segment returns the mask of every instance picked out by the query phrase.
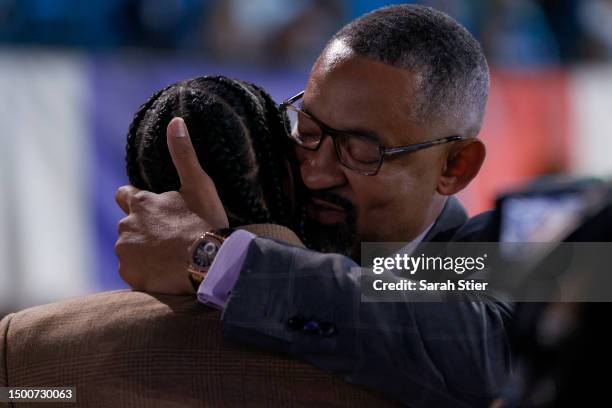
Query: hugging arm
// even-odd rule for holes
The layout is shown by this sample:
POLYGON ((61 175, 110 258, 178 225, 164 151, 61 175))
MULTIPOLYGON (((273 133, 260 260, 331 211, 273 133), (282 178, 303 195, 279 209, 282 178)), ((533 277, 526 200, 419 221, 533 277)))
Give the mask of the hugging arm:
POLYGON ((348 382, 361 384, 380 391, 411 406, 487 406, 502 386, 510 370, 510 353, 504 321, 507 311, 503 304, 487 300, 459 303, 362 302, 358 269, 354 261, 339 255, 318 253, 257 237, 251 242, 239 277, 225 306, 223 317, 225 337, 229 340, 274 350, 296 356, 322 369, 341 374, 348 382))

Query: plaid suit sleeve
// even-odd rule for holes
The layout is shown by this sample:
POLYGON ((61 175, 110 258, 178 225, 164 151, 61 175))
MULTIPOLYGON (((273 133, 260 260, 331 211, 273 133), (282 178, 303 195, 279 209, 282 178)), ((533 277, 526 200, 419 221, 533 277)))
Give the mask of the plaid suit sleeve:
POLYGON ((229 340, 270 349, 295 356, 325 370, 341 374, 349 382, 365 385, 413 407, 470 407, 487 406, 500 390, 512 368, 505 323, 507 318, 505 306, 492 300, 458 303, 379 303, 361 302, 359 274, 353 261, 340 255, 322 254, 256 237, 250 245, 240 276, 228 301, 223 317, 224 334, 229 340), (332 333, 313 330, 317 326, 333 327, 332 333))

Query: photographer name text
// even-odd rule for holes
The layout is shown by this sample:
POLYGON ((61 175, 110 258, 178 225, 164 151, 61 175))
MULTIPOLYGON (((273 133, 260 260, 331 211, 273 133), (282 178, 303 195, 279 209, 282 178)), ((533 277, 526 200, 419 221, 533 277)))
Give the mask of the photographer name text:
POLYGON ((467 279, 454 281, 450 280, 443 282, 431 282, 424 279, 416 281, 416 280, 403 279, 393 282, 387 282, 379 279, 372 282, 375 291, 486 291, 488 282, 483 282, 472 279, 468 280, 467 279))

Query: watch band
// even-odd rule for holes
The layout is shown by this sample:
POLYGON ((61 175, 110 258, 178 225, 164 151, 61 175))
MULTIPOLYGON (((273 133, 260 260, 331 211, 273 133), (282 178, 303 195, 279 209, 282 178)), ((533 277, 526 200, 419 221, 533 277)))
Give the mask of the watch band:
POLYGON ((197 292, 204 278, 204 276, 201 277, 194 272, 190 271, 189 270, 188 277, 190 282, 195 291, 197 292))
POLYGON ((234 228, 226 227, 228 228, 223 228, 212 230, 211 232, 216 235, 223 237, 225 239, 229 237, 229 235, 230 235, 238 229, 234 228))

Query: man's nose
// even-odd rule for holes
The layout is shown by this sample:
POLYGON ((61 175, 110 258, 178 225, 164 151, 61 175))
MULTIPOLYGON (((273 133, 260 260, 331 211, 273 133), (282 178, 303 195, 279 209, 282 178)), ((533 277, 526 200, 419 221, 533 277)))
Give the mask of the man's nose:
POLYGON ((300 163, 300 171, 302 179, 306 187, 312 190, 316 190, 332 188, 344 184, 346 180, 342 165, 338 162, 332 138, 330 137, 325 137, 318 150, 312 151, 297 147, 297 156, 300 163))

